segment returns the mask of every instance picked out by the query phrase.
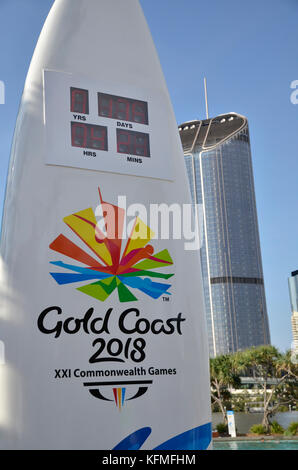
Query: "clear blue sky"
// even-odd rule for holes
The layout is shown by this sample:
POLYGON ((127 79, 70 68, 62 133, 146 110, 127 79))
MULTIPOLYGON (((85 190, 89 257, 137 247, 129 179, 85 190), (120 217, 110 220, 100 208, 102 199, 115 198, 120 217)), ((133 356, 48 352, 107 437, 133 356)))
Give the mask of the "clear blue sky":
MULTIPOLYGON (((290 103, 290 83, 298 78, 298 0, 212 0, 208 2, 201 0, 140 0, 154 39, 169 89, 178 123, 204 116, 203 77, 208 78, 209 110, 211 116, 231 111, 246 115, 249 120, 265 283, 272 342, 283 350, 287 349, 291 342, 290 309, 287 280, 291 271, 298 269, 298 192, 297 188, 298 170, 298 106, 290 103)), ((53 2, 52 0, 0 0, 0 79, 6 84, 6 104, 0 106, 0 216, 2 210, 8 162, 14 127, 23 86, 30 60, 43 23, 53 2)))

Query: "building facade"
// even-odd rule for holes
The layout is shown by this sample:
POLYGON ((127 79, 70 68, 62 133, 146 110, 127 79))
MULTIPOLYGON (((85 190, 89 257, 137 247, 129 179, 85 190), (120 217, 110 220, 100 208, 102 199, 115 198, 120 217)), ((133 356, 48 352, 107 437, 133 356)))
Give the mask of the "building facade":
POLYGON ((203 206, 203 236, 201 252, 201 259, 210 353, 211 357, 222 354, 230 353, 251 347, 270 343, 270 337, 266 305, 259 236, 248 125, 246 118, 233 112, 210 119, 185 123, 179 127, 183 147, 193 203, 203 206))
POLYGON ((293 346, 292 351, 295 356, 298 355, 298 269, 297 271, 292 272, 289 281, 289 288, 291 305, 292 315, 291 320, 292 326, 293 346))

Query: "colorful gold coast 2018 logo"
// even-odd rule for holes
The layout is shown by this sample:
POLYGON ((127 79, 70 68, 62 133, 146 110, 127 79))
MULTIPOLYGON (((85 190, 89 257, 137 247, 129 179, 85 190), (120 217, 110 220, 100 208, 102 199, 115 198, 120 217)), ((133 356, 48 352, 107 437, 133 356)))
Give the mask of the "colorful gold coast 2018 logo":
POLYGON ((125 210, 119 207, 103 201, 99 190, 103 226, 101 228, 91 207, 68 216, 63 219, 67 226, 73 231, 95 256, 93 256, 61 233, 50 245, 50 249, 82 264, 78 266, 60 261, 52 261, 51 264, 68 270, 68 272, 50 272, 51 275, 59 285, 78 283, 82 284, 76 290, 103 302, 117 289, 120 302, 129 302, 138 300, 134 292, 138 290, 155 299, 166 293, 171 294, 167 291, 172 285, 165 282, 175 274, 164 274, 153 270, 172 265, 173 261, 167 249, 155 254, 153 246, 149 242, 154 237, 154 233, 139 217, 135 218, 131 232, 124 247, 123 231, 125 220, 125 210), (164 282, 152 281, 156 278, 164 282))

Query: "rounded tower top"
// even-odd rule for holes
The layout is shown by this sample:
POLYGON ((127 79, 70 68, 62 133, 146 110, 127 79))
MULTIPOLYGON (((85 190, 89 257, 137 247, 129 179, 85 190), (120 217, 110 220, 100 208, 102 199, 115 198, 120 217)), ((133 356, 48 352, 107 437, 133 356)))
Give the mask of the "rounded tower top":
POLYGON ((203 150, 208 150, 221 144, 226 140, 244 128, 247 123, 247 119, 243 116, 233 112, 220 115, 213 118, 202 120, 195 120, 183 123, 179 126, 179 130, 184 152, 184 153, 191 152, 195 146, 200 148, 203 150))

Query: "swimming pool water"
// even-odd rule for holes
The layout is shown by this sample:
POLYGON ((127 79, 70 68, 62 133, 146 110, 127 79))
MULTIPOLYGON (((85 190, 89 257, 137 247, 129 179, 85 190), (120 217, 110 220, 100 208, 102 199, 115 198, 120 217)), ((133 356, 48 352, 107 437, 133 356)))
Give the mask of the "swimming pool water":
POLYGON ((298 441, 292 440, 273 440, 271 441, 266 441, 262 442, 258 441, 237 441, 223 442, 213 441, 213 450, 298 450, 298 441))

